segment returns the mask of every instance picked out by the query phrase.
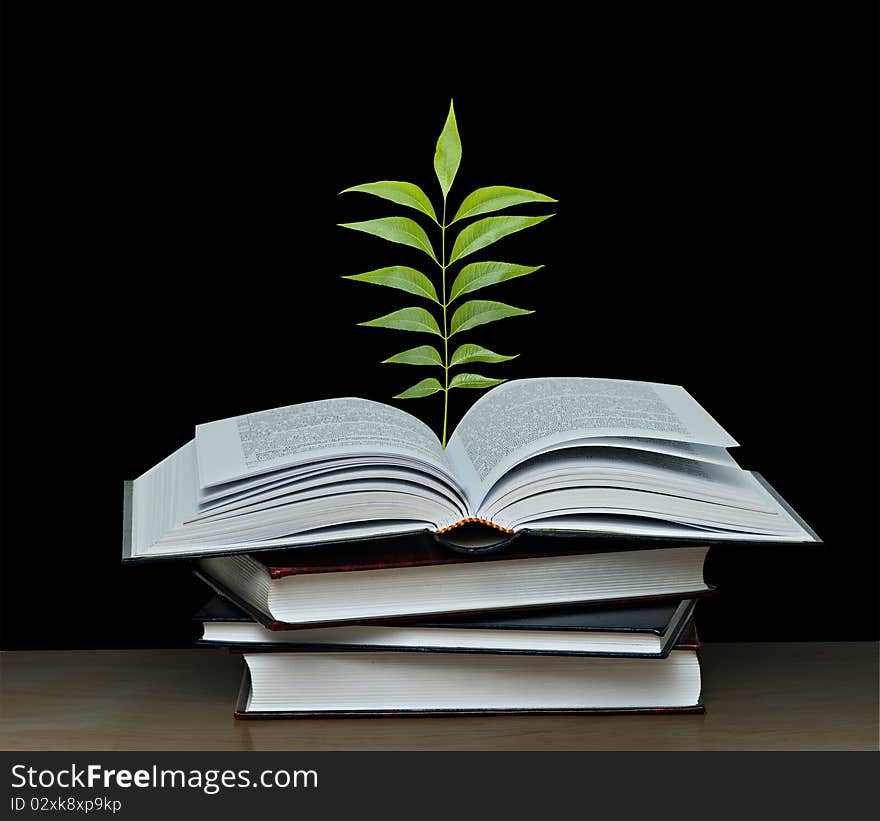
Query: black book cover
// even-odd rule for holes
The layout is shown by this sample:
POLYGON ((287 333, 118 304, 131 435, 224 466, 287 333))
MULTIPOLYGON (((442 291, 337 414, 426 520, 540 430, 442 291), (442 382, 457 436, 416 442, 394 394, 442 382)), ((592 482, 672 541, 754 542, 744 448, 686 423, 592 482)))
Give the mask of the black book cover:
MULTIPOLYGON (((438 647, 411 647, 352 644, 347 645, 337 641, 324 644, 310 642, 296 643, 294 628, 288 642, 227 642, 199 641, 201 646, 227 646, 245 651, 280 652, 300 650, 345 649, 355 651, 407 650, 431 652, 474 652, 564 655, 626 656, 656 658, 665 658, 672 649, 697 649, 699 644, 692 618, 696 602, 691 599, 673 599, 666 601, 641 604, 566 606, 533 611, 521 611, 424 619, 407 622, 408 626, 420 628, 450 628, 466 630, 536 631, 589 633, 594 632, 609 633, 666 635, 658 652, 640 652, 626 653, 599 651, 438 647)), ((242 610, 220 596, 214 596, 192 619, 197 622, 227 622, 250 623, 254 621, 242 610)), ((385 622, 371 622, 375 626, 392 626, 401 624, 398 619, 385 622)))
MULTIPOLYGON (((197 567, 193 567, 193 573, 215 592, 235 605, 269 630, 288 630, 372 623, 397 624, 408 624, 415 621, 456 616, 467 617, 508 614, 512 612, 537 612, 553 608, 559 608, 559 604, 539 604, 526 607, 495 607, 490 610, 476 609, 457 611, 453 614, 436 614, 406 615, 330 622, 326 621, 289 623, 276 620, 269 614, 252 605, 221 582, 197 567)), ((607 605, 616 604, 646 604, 679 600, 683 598, 697 599, 712 595, 718 592, 714 586, 708 585, 706 589, 685 593, 657 596, 641 596, 604 600, 600 602, 580 603, 571 602, 568 606, 595 604, 607 605)))

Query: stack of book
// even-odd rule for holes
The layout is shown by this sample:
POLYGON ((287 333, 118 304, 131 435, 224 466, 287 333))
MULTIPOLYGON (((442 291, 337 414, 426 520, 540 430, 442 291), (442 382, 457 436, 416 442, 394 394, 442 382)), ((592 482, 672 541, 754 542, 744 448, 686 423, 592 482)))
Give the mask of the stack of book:
POLYGON ((351 397, 301 404, 199 425, 194 440, 126 487, 125 560, 186 559, 218 595, 196 616, 203 625, 202 643, 243 649, 245 671, 235 715, 240 718, 281 716, 557 712, 699 712, 703 709, 693 614, 695 599, 711 590, 703 578, 704 559, 713 543, 816 542, 818 538, 759 475, 741 469, 726 450, 737 444, 683 388, 652 383, 574 378, 511 381, 488 392, 467 412, 444 450, 428 427, 400 409, 351 397))

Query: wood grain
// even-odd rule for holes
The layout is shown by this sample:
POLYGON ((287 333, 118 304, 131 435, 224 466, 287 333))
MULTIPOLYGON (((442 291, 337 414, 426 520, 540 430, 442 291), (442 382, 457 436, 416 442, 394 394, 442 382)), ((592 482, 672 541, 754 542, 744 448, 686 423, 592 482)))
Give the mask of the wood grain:
POLYGON ((639 749, 644 750, 803 749, 878 750, 878 645, 869 643, 708 644, 702 652, 706 716, 547 716, 261 721, 234 721, 231 713, 243 666, 241 658, 216 649, 19 652, 0 653, 0 748, 7 750, 198 750, 253 749, 276 750, 440 750, 444 749, 565 750, 639 749))

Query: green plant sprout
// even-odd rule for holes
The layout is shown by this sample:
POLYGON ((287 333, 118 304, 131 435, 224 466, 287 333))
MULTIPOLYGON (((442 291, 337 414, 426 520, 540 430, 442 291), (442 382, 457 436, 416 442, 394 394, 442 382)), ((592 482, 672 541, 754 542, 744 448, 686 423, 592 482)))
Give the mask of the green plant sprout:
POLYGON ((403 351, 382 362, 443 368, 443 382, 434 377, 423 379, 393 398, 400 399, 422 398, 440 392, 445 394, 441 443, 446 448, 449 391, 454 388, 486 389, 507 380, 461 371, 450 378, 451 369, 471 363, 499 363, 513 359, 518 355, 501 355, 476 344, 460 344, 450 356, 450 338, 491 322, 534 312, 493 300, 469 300, 461 303, 449 317, 451 304, 466 294, 537 271, 544 266, 530 266, 496 261, 472 262, 461 268, 447 292, 447 283, 452 265, 509 235, 543 222, 554 214, 538 216, 486 216, 459 230, 447 257, 448 230, 458 223, 519 204, 557 202, 552 198, 530 190, 505 186, 482 187, 465 197, 451 221, 447 222, 447 199, 460 164, 462 148, 452 101, 448 116, 435 148, 434 169, 443 196, 440 220, 430 200, 421 188, 409 182, 381 181, 350 187, 339 193, 360 192, 370 194, 416 210, 433 221, 441 233, 439 258, 424 228, 408 217, 386 217, 340 225, 423 251, 440 270, 440 293, 427 275, 411 267, 395 265, 343 278, 399 289, 432 302, 441 309, 442 326, 431 312, 421 307, 405 307, 359 325, 433 334, 443 339, 442 353, 433 345, 423 345, 403 351))

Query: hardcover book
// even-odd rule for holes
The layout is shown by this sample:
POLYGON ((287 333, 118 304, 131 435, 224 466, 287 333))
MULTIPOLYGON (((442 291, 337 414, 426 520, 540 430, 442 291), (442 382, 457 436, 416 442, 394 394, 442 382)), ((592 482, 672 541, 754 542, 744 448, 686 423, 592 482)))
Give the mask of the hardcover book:
POLYGON ((758 475, 740 468, 726 449, 738 444, 681 386, 589 378, 547 378, 510 381, 485 393, 463 417, 444 450, 429 427, 400 409, 364 399, 344 398, 305 403, 198 425, 193 440, 136 480, 128 490, 124 556, 125 560, 223 555, 433 531, 452 543, 470 529, 465 546, 473 546, 473 523, 482 525, 477 546, 526 532, 627 537, 668 543, 759 542, 812 542, 818 538, 758 475))
POLYGON ((702 575, 707 546, 616 550, 597 550, 592 543, 572 539, 553 542, 535 554, 517 542, 500 551, 473 554, 453 552, 435 543, 374 542, 370 551, 362 545, 326 545, 275 553, 207 557, 194 562, 195 574, 271 630, 311 627, 491 611, 518 610, 588 603, 697 597, 711 592, 702 575))
POLYGON ((677 600, 639 605, 557 608, 534 612, 523 612, 415 621, 407 624, 379 623, 308 629, 289 629, 269 630, 220 596, 214 596, 193 618, 203 626, 201 645, 277 651, 313 649, 512 653, 597 655, 665 658, 672 648, 696 650, 698 642, 692 620, 695 600, 677 600))
POLYGON ((244 653, 247 666, 235 712, 235 718, 344 717, 411 715, 461 715, 537 713, 702 712, 700 665, 695 651, 675 649, 664 659, 506 654, 312 651, 272 653, 244 653))

